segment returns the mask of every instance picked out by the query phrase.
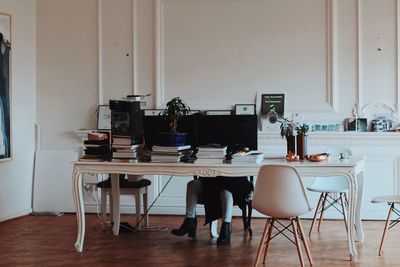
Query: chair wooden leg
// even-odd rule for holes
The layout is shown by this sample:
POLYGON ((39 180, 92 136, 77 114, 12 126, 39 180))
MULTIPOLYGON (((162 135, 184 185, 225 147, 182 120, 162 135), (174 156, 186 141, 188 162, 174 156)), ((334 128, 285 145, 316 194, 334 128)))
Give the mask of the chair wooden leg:
POLYGON ((266 258, 269 250, 271 238, 272 233, 274 224, 275 223, 275 219, 272 219, 272 221, 270 223, 268 234, 268 240, 266 244, 265 250, 264 251, 263 264, 265 264, 266 258))
POLYGON ((330 193, 325 193, 324 199, 322 205, 320 217, 317 230, 320 231, 320 229, 321 223, 323 219, 323 215, 324 211, 327 198, 329 194, 330 193))
POLYGON ((345 201, 347 207, 349 207, 349 203, 347 198, 347 194, 345 193, 343 193, 345 201))
POLYGON ((105 191, 106 190, 102 188, 101 191, 101 212, 103 224, 103 228, 105 226, 107 219, 107 195, 105 191))
POLYGON ((379 256, 381 256, 383 250, 383 246, 384 242, 387 232, 390 221, 390 217, 394 207, 394 203, 391 203, 387 218, 384 229, 382 236, 381 242, 379 250, 379 256))
POLYGON ((257 266, 261 255, 262 250, 265 240, 267 233, 269 230, 269 225, 270 219, 267 219, 263 233, 261 237, 260 243, 258 249, 256 259, 254 266, 257 266))
POLYGON ((143 194, 143 205, 144 213, 146 213, 144 220, 144 227, 147 228, 149 227, 149 216, 147 212, 148 212, 148 196, 147 192, 143 194))
POLYGON ((298 238, 298 235, 296 223, 294 219, 291 219, 292 228, 294 237, 297 250, 301 265, 301 267, 304 267, 304 262, 301 249, 298 238))
POLYGON ((303 228, 301 222, 299 218, 296 218, 297 224, 298 227, 300 231, 301 237, 302 238, 305 249, 310 265, 313 265, 313 263, 311 255, 306 238, 304 234, 303 228))
POLYGON ((344 222, 346 230, 347 233, 348 231, 347 218, 346 214, 347 210, 346 210, 344 198, 343 193, 340 193, 340 200, 343 214, 344 222))
POLYGON ((315 210, 314 216, 312 222, 309 233, 309 236, 311 236, 312 231, 314 224, 315 223, 318 211, 321 204, 321 202, 323 198, 323 193, 321 193, 320 196, 317 206, 315 210))
POLYGON ((111 192, 111 190, 108 195, 109 196, 110 208, 110 213, 111 221, 114 222, 113 217, 114 219, 113 214, 114 210, 113 209, 113 200, 111 192))
POLYGON ((139 231, 141 228, 140 222, 141 216, 141 196, 140 192, 136 194, 135 195, 135 199, 136 215, 136 225, 139 231))

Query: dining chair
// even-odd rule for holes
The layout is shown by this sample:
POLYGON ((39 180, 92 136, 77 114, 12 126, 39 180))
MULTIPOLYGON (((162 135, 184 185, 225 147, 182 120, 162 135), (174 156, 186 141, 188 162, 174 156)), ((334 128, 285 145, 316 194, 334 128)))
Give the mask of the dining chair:
POLYGON ((311 255, 299 216, 311 211, 309 203, 299 174, 295 168, 291 166, 279 165, 265 165, 260 168, 257 178, 253 199, 253 208, 265 215, 270 216, 267 220, 259 245, 254 266, 258 265, 263 247, 265 242, 263 263, 265 263, 271 240, 279 234, 283 234, 287 238, 296 245, 297 250, 301 265, 304 266, 304 262, 300 242, 301 239, 311 266, 313 264, 311 255), (294 235, 294 241, 287 236, 283 231, 288 230, 294 235), (290 220, 290 224, 285 226, 279 221, 280 219, 290 220), (280 230, 276 227, 276 224, 283 226, 283 230, 280 230), (272 236, 273 229, 279 230, 278 232, 272 236), (289 229, 291 226, 292 230, 289 229))
MULTIPOLYGON (((317 215, 320 214, 317 231, 320 231, 321 223, 323 220, 323 216, 325 211, 330 208, 333 207, 343 215, 346 231, 348 231, 346 216, 348 206, 347 193, 349 188, 348 183, 346 177, 340 176, 332 176, 328 177, 316 177, 311 185, 307 187, 307 190, 314 192, 320 193, 320 195, 316 209, 313 218, 309 232, 310 237, 317 218, 317 215), (336 207, 338 203, 341 207, 336 207)), ((332 147, 325 150, 326 153, 330 154, 330 157, 334 157, 338 158, 341 153, 351 157, 352 153, 349 148, 337 147, 332 147)))
MULTIPOLYGON (((119 176, 120 190, 120 195, 129 195, 135 197, 136 217, 136 226, 139 231, 142 225, 141 220, 141 209, 142 199, 143 197, 144 223, 144 227, 149 228, 149 223, 147 211, 148 203, 148 186, 151 185, 151 181, 147 179, 141 179, 143 176, 128 175, 128 179, 126 179, 124 174, 119 176)), ((111 180, 110 178, 106 180, 98 183, 97 187, 101 189, 101 212, 103 223, 104 224, 106 223, 107 215, 107 195, 110 203, 110 215, 113 219, 113 208, 112 197, 111 180)))
POLYGON ((400 210, 398 210, 395 206, 395 204, 400 204, 400 195, 388 195, 386 196, 380 196, 376 197, 371 200, 372 203, 386 203, 390 206, 388 214, 384 228, 382 236, 379 251, 378 253, 380 257, 383 251, 383 247, 384 241, 386 237, 387 231, 393 227, 400 222, 400 210), (391 220, 391 216, 393 212, 394 213, 399 217, 397 219, 393 220, 391 220))

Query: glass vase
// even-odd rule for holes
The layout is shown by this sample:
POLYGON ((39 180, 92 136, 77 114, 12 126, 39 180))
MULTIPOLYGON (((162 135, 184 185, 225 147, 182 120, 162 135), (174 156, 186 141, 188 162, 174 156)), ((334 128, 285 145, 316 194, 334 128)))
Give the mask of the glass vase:
POLYGON ((304 160, 306 158, 307 152, 307 136, 303 135, 298 135, 296 136, 297 150, 297 155, 298 155, 300 160, 304 160))
POLYGON ((286 136, 287 146, 287 155, 291 154, 289 153, 295 154, 296 152, 295 146, 296 144, 295 136, 286 136))

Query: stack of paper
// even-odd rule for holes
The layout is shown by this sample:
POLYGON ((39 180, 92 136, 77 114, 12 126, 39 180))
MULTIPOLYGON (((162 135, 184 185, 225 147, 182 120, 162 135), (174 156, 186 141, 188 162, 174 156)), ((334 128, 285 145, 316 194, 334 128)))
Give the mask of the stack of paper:
POLYGON ((156 145, 152 147, 152 152, 151 161, 154 162, 180 162, 182 158, 185 154, 191 147, 190 145, 172 146, 156 146, 156 145))
POLYGON ((232 159, 231 162, 234 163, 255 163, 259 164, 260 163, 264 160, 264 156, 263 152, 254 151, 250 151, 246 153, 244 152, 239 152, 232 155, 232 159))
POLYGON ((211 145, 204 146, 200 146, 198 147, 198 151, 196 155, 197 159, 196 162, 206 162, 208 163, 213 162, 218 163, 222 163, 225 157, 227 149, 227 145, 213 144, 209 144, 211 145))

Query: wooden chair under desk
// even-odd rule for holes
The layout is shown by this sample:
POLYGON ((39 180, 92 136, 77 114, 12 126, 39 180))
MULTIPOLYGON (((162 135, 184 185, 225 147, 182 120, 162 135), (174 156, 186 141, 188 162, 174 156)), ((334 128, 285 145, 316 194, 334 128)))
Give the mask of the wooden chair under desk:
MULTIPOLYGON (((128 175, 128 179, 125 179, 125 175, 121 174, 119 178, 120 186, 120 195, 130 195, 135 197, 136 217, 136 221, 135 225, 139 231, 142 225, 146 228, 150 227, 149 226, 149 221, 147 212, 148 208, 148 186, 151 185, 151 181, 147 179, 143 179, 143 176, 128 175), (141 221, 141 215, 142 195, 143 197, 143 208, 145 216, 143 220, 143 225, 141 221)), ((106 180, 98 183, 97 185, 101 190, 101 211, 103 222, 104 224, 107 219, 107 195, 109 196, 110 204, 110 215, 113 219, 113 210, 112 195, 111 180, 110 178, 106 180)))

